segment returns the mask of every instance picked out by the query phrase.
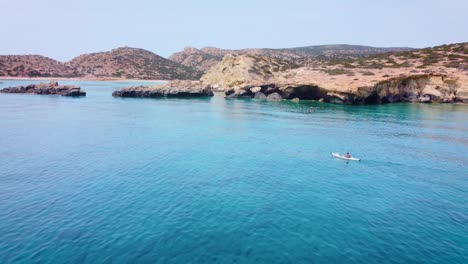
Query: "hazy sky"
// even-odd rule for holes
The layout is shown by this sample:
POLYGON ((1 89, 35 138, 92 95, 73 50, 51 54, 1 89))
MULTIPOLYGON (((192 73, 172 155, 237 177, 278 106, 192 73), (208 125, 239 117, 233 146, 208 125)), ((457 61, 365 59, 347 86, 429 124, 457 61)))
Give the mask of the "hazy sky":
POLYGON ((109 50, 124 45, 147 49, 166 57, 186 46, 202 47, 209 46, 234 49, 252 47, 280 48, 324 44, 358 44, 376 46, 397 46, 424 47, 442 44, 468 41, 468 0, 328 0, 320 1, 308 0, 266 1, 244 0, 229 1, 217 0, 201 0, 193 1, 171 0, 164 1, 138 0, 129 1, 117 0, 0 0, 2 24, 0 28, 1 41, 0 46, 0 54, 40 54, 64 61, 83 53, 109 50))

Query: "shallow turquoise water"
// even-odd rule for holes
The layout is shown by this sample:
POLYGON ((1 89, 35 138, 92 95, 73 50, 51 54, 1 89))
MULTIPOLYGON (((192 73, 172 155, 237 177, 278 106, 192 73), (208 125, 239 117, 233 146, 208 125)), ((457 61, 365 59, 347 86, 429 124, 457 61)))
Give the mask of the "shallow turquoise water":
MULTIPOLYGON (((309 112, 310 103, 272 103, 250 100, 226 100, 220 96, 207 99, 139 99, 110 97, 112 90, 129 83, 78 82, 89 93, 86 98, 9 94, 0 94, 0 263, 324 263, 468 263, 468 106, 403 104, 376 106, 342 106, 314 103, 318 111, 309 112), (349 152, 364 161, 347 163, 330 157, 330 152, 349 152)), ((1 88, 30 82, 2 81, 1 88)))

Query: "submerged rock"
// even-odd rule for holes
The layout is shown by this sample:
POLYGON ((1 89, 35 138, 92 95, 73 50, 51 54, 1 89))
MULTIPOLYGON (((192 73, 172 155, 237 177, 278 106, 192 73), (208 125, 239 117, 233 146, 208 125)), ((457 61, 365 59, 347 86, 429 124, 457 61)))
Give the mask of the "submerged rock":
POLYGON ((256 92, 254 96, 255 99, 267 99, 267 97, 264 93, 260 92, 256 92))
POLYGON ((126 87, 112 93, 113 96, 118 97, 192 97, 213 96, 213 92, 210 86, 204 85, 198 81, 172 81, 162 85, 150 86, 142 86, 126 87))
POLYGON ((85 96, 87 92, 81 91, 80 86, 70 85, 59 85, 57 81, 52 81, 48 83, 31 84, 26 86, 7 87, 9 88, 0 89, 0 93, 19 93, 40 94, 46 94, 66 96, 85 96))

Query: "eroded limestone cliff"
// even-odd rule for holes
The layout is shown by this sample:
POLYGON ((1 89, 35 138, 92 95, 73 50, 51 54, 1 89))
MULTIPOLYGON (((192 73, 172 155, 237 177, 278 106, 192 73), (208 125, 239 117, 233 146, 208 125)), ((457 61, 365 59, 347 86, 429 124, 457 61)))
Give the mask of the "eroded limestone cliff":
POLYGON ((210 69, 200 80, 205 84, 211 86, 214 90, 226 92, 226 96, 231 98, 237 97, 267 98, 272 93, 278 94, 284 99, 297 99, 320 100, 334 103, 347 104, 370 104, 404 102, 438 102, 443 103, 468 102, 468 57, 465 53, 468 49, 467 42, 446 47, 442 46, 429 50, 416 51, 406 54, 388 54, 384 57, 368 57, 353 64, 347 62, 342 64, 330 63, 305 66, 289 60, 270 57, 250 55, 226 55, 221 62, 210 69), (428 64, 430 58, 434 59, 428 64))

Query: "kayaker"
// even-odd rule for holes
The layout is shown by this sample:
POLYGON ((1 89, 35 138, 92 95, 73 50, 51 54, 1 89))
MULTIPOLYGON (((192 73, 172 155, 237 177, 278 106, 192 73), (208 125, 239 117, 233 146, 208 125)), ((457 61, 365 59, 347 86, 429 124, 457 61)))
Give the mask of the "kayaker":
POLYGON ((351 156, 348 151, 345 156, 347 158, 351 158, 351 156))

